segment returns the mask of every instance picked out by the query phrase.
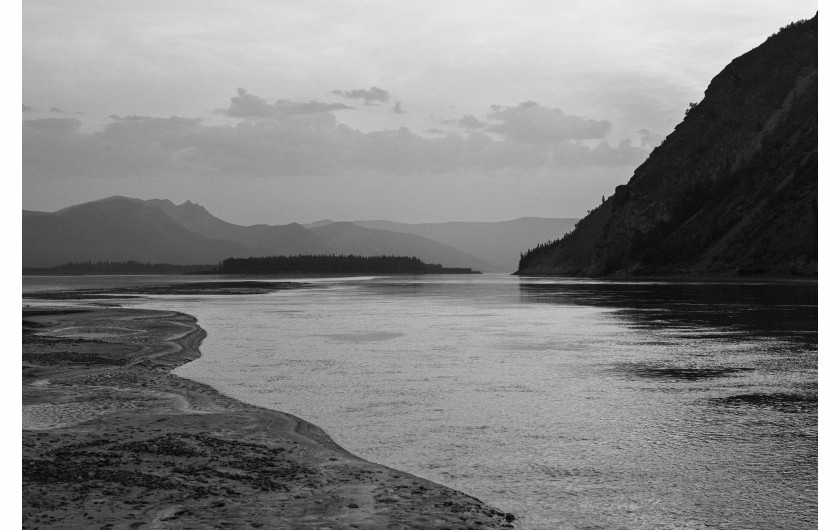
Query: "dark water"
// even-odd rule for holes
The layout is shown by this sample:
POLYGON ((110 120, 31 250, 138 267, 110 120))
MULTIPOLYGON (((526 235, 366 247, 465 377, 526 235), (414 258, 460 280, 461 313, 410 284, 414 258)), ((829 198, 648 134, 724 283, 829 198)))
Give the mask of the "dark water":
POLYGON ((173 308, 196 315, 209 334, 200 360, 178 369, 180 374, 206 382, 239 399, 297 414, 325 428, 340 444, 360 455, 455 487, 518 515, 518 528, 815 528, 817 515, 817 290, 816 283, 610 282, 488 276, 396 277, 324 281, 316 289, 237 297, 159 297, 142 302, 145 306, 173 308))

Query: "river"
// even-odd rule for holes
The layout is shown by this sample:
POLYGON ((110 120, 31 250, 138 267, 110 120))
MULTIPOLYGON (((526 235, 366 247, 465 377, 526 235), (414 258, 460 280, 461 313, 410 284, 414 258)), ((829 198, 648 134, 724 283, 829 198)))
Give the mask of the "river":
MULTIPOLYGON (((515 277, 489 274, 309 279, 312 288, 246 296, 158 296, 125 302, 138 307, 173 309, 195 315, 208 335, 201 347, 202 358, 176 369, 176 374, 203 382, 243 401, 295 414, 324 428, 339 444, 359 456, 451 486, 517 515, 517 529, 600 528, 814 528, 817 518, 817 282, 617 281, 515 277)), ((92 279, 24 278, 24 291, 49 287, 88 286, 92 279)), ((113 283, 161 281, 160 279, 112 279, 113 283)))

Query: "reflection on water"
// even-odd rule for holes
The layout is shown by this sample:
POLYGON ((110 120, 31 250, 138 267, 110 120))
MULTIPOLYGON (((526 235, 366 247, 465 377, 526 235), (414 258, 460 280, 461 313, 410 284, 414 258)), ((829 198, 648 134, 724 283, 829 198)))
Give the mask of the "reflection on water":
POLYGON ((734 395, 723 398, 717 398, 715 403, 724 406, 737 406, 767 408, 782 412, 800 413, 801 412, 811 412, 816 413, 817 409, 817 397, 816 393, 802 394, 778 392, 777 393, 751 394, 734 395))
MULTIPOLYGON (((616 343, 633 353, 613 357, 606 372, 627 383, 640 395, 654 395, 653 416, 637 417, 646 433, 640 437, 647 445, 650 469, 663 468, 685 477, 664 480, 682 486, 679 494, 664 494, 657 502, 668 504, 666 498, 682 496, 686 504, 677 511, 694 514, 696 527, 733 528, 787 528, 816 526, 817 390, 817 285, 811 282, 774 283, 550 282, 522 280, 520 301, 527 303, 592 306, 613 309, 612 316, 624 322, 629 332, 616 343)), ((655 526, 650 520, 640 526, 655 526)))
POLYGON ((719 377, 737 374, 744 371, 752 370, 752 368, 684 368, 662 367, 654 367, 647 365, 636 365, 630 364, 617 367, 619 371, 638 377, 667 381, 676 380, 694 381, 719 377))
POLYGON ((524 277, 520 285, 522 301, 528 303, 574 304, 616 308, 621 316, 629 320, 632 325, 651 328, 664 326, 691 331, 698 326, 715 327, 711 332, 744 332, 776 335, 788 333, 804 339, 810 336, 816 345, 817 285, 812 281, 719 283, 711 282, 676 283, 658 282, 603 282, 599 281, 579 282, 573 281, 532 283, 524 277))
POLYGON ((817 526, 817 292, 816 283, 719 283, 617 282, 485 276, 400 277, 325 282, 315 289, 236 297, 180 296, 135 303, 180 310, 196 315, 208 332, 200 360, 178 369, 180 374, 206 382, 245 401, 291 412, 321 425, 342 445, 361 456, 450 485, 516 514, 518 528, 797 528, 817 526))

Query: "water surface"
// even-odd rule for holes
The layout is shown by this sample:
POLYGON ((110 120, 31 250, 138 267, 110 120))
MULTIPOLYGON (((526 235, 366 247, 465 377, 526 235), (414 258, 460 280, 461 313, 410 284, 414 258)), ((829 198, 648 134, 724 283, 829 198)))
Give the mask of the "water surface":
POLYGON ((360 456, 452 486, 517 515, 517 528, 815 528, 817 508, 817 291, 815 283, 613 282, 484 275, 395 277, 321 280, 314 289, 248 296, 159 296, 131 304, 180 310, 195 315, 208 333, 199 360, 179 368, 177 374, 202 381, 244 401, 296 414, 324 428, 341 445, 360 456))

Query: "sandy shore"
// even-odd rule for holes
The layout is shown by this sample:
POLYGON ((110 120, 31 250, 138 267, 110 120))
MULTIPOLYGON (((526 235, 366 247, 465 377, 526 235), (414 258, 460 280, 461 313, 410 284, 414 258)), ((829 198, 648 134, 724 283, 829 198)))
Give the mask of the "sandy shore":
POLYGON ((23 528, 511 528, 513 517, 460 492, 396 470, 362 460, 337 446, 320 428, 293 416, 248 405, 226 397, 209 387, 171 374, 173 368, 200 356, 198 347, 205 335, 193 317, 181 313, 115 308, 82 310, 40 308, 23 310, 23 528))

